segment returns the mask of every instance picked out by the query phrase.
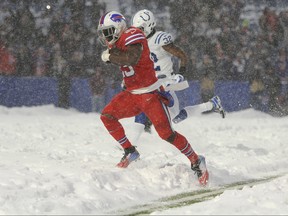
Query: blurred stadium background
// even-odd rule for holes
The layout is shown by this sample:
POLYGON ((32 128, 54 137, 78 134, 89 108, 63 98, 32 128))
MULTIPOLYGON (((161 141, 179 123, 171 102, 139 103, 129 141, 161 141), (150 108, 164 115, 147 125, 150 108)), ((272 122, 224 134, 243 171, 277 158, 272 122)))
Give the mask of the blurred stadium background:
MULTIPOLYGON (((187 52, 189 56, 188 72, 185 76, 190 82, 190 88, 176 93, 180 96, 181 106, 192 105, 205 101, 213 95, 218 94, 221 98, 226 109, 230 112, 248 108, 252 108, 278 116, 284 116, 288 114, 288 60, 287 56, 288 40, 288 1, 284 0, 159 0, 57 0, 0 0, 0 105, 9 107, 20 106, 33 106, 51 104, 64 108, 75 108, 82 112, 93 112, 92 106, 93 94, 99 94, 106 104, 116 92, 121 91, 120 85, 122 76, 117 67, 103 64, 100 57, 103 48, 97 40, 97 27, 99 18, 106 10, 117 10, 125 15, 129 24, 132 15, 139 10, 145 8, 153 11, 157 19, 157 28, 171 33, 175 38, 175 42, 187 52)), ((174 58, 176 72, 178 68, 178 61, 174 58)))

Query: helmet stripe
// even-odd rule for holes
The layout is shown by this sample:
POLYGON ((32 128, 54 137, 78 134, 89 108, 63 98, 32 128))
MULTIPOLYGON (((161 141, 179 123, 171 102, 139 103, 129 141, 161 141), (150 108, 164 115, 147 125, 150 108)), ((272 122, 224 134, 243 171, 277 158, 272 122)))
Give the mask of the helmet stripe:
POLYGON ((104 22, 104 20, 105 16, 110 12, 105 13, 103 16, 102 16, 100 20, 100 24, 103 24, 104 22))

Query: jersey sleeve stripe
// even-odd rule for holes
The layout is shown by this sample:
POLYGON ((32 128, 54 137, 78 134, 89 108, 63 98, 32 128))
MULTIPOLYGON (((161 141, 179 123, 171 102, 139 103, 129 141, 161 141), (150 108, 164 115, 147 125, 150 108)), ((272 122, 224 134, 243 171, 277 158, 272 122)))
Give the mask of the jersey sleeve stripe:
POLYGON ((167 33, 163 33, 158 39, 157 43, 159 44, 162 37, 162 36, 166 34, 167 33))
POLYGON ((137 33, 139 34, 134 34, 126 38, 125 41, 127 41, 132 38, 135 37, 139 36, 143 36, 143 34, 141 33, 137 33))
POLYGON ((158 39, 158 45, 159 43, 158 37, 159 38, 160 36, 160 39, 162 35, 166 33, 163 32, 159 34, 156 38, 154 43, 156 44, 158 39))
POLYGON ((144 39, 146 38, 143 36, 139 37, 138 37, 130 40, 125 43, 125 47, 126 46, 130 44, 135 41, 139 40, 140 42, 143 38, 144 39))

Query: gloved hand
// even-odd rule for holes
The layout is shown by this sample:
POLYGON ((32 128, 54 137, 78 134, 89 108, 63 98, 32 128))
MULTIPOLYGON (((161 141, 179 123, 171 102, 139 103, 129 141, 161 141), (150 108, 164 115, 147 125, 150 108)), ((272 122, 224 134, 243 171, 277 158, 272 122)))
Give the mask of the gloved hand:
POLYGON ((181 66, 179 69, 179 74, 183 76, 185 75, 186 71, 186 66, 181 66))
POLYGON ((109 58, 110 56, 109 49, 108 49, 104 51, 103 50, 101 57, 102 61, 108 63, 110 62, 109 58))
POLYGON ((173 83, 170 84, 174 84, 179 83, 184 81, 186 79, 180 74, 175 74, 172 79, 173 83))

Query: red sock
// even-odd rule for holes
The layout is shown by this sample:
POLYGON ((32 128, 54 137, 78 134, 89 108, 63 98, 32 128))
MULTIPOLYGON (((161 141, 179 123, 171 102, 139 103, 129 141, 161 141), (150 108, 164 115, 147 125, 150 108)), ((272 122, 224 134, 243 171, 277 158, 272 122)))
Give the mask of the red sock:
MULTIPOLYGON (((131 147, 132 145, 126 136, 126 134, 124 137, 116 141, 122 146, 123 150, 124 149, 131 147)), ((112 133, 111 135, 113 136, 112 133)))
POLYGON ((108 118, 104 115, 102 115, 101 118, 102 121, 108 131, 113 138, 121 145, 123 149, 128 148, 133 146, 127 138, 125 134, 124 128, 122 126, 118 120, 112 118, 108 118))
POLYGON ((180 150, 182 154, 183 154, 190 160, 192 164, 196 163, 197 159, 198 161, 198 156, 196 152, 193 149, 187 140, 184 136, 176 132, 175 131, 176 135, 175 139, 173 143, 173 144, 176 148, 180 150))

